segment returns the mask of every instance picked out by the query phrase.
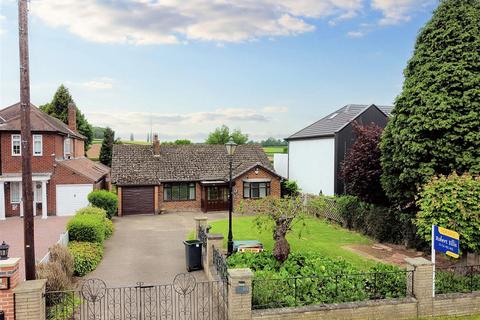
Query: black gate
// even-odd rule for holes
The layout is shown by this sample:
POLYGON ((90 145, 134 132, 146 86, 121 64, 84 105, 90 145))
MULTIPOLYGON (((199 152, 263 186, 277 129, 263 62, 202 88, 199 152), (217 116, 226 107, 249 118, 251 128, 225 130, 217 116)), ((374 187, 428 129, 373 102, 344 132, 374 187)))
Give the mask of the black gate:
POLYGON ((160 285, 147 285, 140 283, 131 287, 107 287, 104 281, 97 279, 90 279, 85 281, 79 290, 55 292, 47 292, 45 296, 47 320, 179 320, 227 320, 227 287, 225 282, 221 281, 197 282, 191 274, 178 274, 172 284, 160 285))

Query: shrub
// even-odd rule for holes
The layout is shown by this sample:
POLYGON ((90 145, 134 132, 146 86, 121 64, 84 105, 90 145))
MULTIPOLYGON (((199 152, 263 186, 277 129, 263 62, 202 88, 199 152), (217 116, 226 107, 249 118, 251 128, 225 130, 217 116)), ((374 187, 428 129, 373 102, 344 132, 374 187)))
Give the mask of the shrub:
POLYGON ((406 280, 405 273, 398 268, 393 266, 379 265, 373 268, 368 273, 363 274, 348 262, 342 259, 329 259, 318 254, 308 253, 291 253, 286 261, 282 265, 273 257, 272 253, 265 251, 261 253, 237 253, 229 257, 227 261, 229 267, 244 268, 250 268, 254 271, 253 302, 254 306, 285 307, 323 303, 334 303, 363 300, 374 298, 404 297, 406 293, 406 280))
POLYGON ((114 225, 111 219, 105 218, 104 222, 105 224, 105 239, 107 239, 111 237, 114 231, 114 225))
POLYGON ((336 211, 342 216, 345 221, 345 227, 352 229, 372 237, 381 242, 392 242, 396 243, 400 242, 404 239, 403 230, 405 223, 401 219, 401 214, 392 208, 366 203, 353 196, 341 196, 336 198, 336 211))
MULTIPOLYGON (((81 304, 81 299, 75 295, 71 292, 64 293, 59 293, 54 295, 58 297, 58 301, 55 305, 48 308, 47 319, 50 320, 58 320, 73 319, 74 314, 77 309, 81 304)), ((51 292, 48 296, 52 295, 51 292)))
POLYGON ((117 197, 115 194, 105 190, 96 190, 91 192, 88 196, 89 202, 95 207, 101 208, 106 211, 107 215, 110 219, 114 216, 117 211, 118 201, 117 197))
POLYGON ((383 129, 373 123, 369 125, 363 126, 355 122, 353 125, 353 131, 355 135, 355 140, 341 165, 340 176, 344 183, 345 193, 356 196, 367 202, 381 204, 387 203, 387 199, 382 189, 380 179, 382 171, 380 161, 381 154, 379 146, 381 134, 383 129))
POLYGON ((68 290, 71 285, 71 278, 68 277, 64 270, 62 265, 56 261, 48 261, 50 262, 38 264, 36 268, 37 275, 37 279, 46 279, 47 281, 46 287, 47 291, 59 291, 68 290))
POLYGON ((415 223, 418 228, 418 234, 429 242, 431 239, 431 225, 435 224, 445 228, 451 229, 461 233, 461 239, 460 243, 462 251, 480 252, 480 177, 473 177, 468 174, 458 175, 454 173, 448 176, 442 176, 434 178, 423 187, 417 200, 417 204, 420 210, 417 214, 415 223))
POLYGON ((70 253, 67 248, 58 244, 57 244, 49 248, 50 256, 50 262, 56 262, 60 264, 64 272, 69 279, 72 279, 74 271, 74 262, 73 257, 70 253))
MULTIPOLYGON (((46 279, 46 291, 62 291, 70 289, 72 284, 71 279, 65 272, 62 265, 56 261, 50 261, 47 263, 38 264, 36 268, 36 279, 46 279)), ((47 296, 46 302, 47 306, 51 306, 60 302, 62 298, 60 294, 52 294, 47 296)))
POLYGON ((105 236, 104 238, 106 239, 110 238, 114 231, 114 226, 112 221, 108 218, 107 219, 107 214, 105 210, 97 207, 90 206, 78 210, 76 213, 78 215, 95 215, 99 216, 103 219, 105 230, 105 236))
POLYGON ((102 259, 103 255, 103 247, 100 243, 82 242, 73 241, 69 243, 68 248, 74 259, 74 274, 77 276, 84 276, 89 273, 96 269, 96 268, 102 259))
POLYGON ((76 215, 79 215, 92 214, 101 216, 105 218, 107 217, 107 213, 104 209, 97 207, 89 206, 80 209, 76 211, 76 215))
POLYGON ((282 197, 294 197, 298 196, 301 190, 298 185, 296 181, 292 180, 283 180, 281 184, 281 193, 282 197))
POLYGON ((69 237, 71 241, 82 241, 103 243, 105 236, 105 229, 104 218, 98 215, 91 214, 75 215, 67 224, 67 229, 69 233, 69 237))

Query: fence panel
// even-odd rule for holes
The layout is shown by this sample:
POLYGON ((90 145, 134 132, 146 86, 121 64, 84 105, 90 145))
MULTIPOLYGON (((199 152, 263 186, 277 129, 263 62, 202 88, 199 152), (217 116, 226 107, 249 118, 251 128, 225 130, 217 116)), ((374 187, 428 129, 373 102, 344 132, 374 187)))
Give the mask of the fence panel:
POLYGON ((470 266, 457 266, 445 268, 436 268, 435 275, 435 290, 437 294, 452 293, 464 293, 476 291, 480 291, 480 265, 474 265, 470 266))

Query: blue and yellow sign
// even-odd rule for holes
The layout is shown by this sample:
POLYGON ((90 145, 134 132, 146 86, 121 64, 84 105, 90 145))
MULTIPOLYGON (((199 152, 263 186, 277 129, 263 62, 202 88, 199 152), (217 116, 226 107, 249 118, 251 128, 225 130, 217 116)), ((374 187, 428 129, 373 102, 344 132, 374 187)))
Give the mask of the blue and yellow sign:
POLYGON ((459 258, 459 235, 457 232, 433 225, 433 229, 433 239, 432 239, 434 247, 436 251, 442 252, 454 258, 459 258))

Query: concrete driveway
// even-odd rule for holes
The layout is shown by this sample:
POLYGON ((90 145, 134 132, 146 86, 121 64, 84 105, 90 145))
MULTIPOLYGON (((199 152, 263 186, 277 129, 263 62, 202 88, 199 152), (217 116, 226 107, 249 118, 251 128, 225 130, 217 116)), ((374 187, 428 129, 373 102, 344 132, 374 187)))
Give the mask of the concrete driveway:
MULTIPOLYGON (((109 286, 134 285, 138 282, 143 282, 147 284, 164 284, 171 283, 176 274, 186 272, 185 259, 185 251, 183 242, 195 226, 194 216, 207 216, 209 221, 226 218, 227 214, 223 212, 203 214, 198 212, 181 212, 177 213, 168 213, 160 215, 135 215, 114 218, 115 234, 105 242, 105 254, 103 260, 96 270, 86 277, 103 279, 109 286)), ((192 272, 199 281, 206 280, 202 271, 192 272)))

